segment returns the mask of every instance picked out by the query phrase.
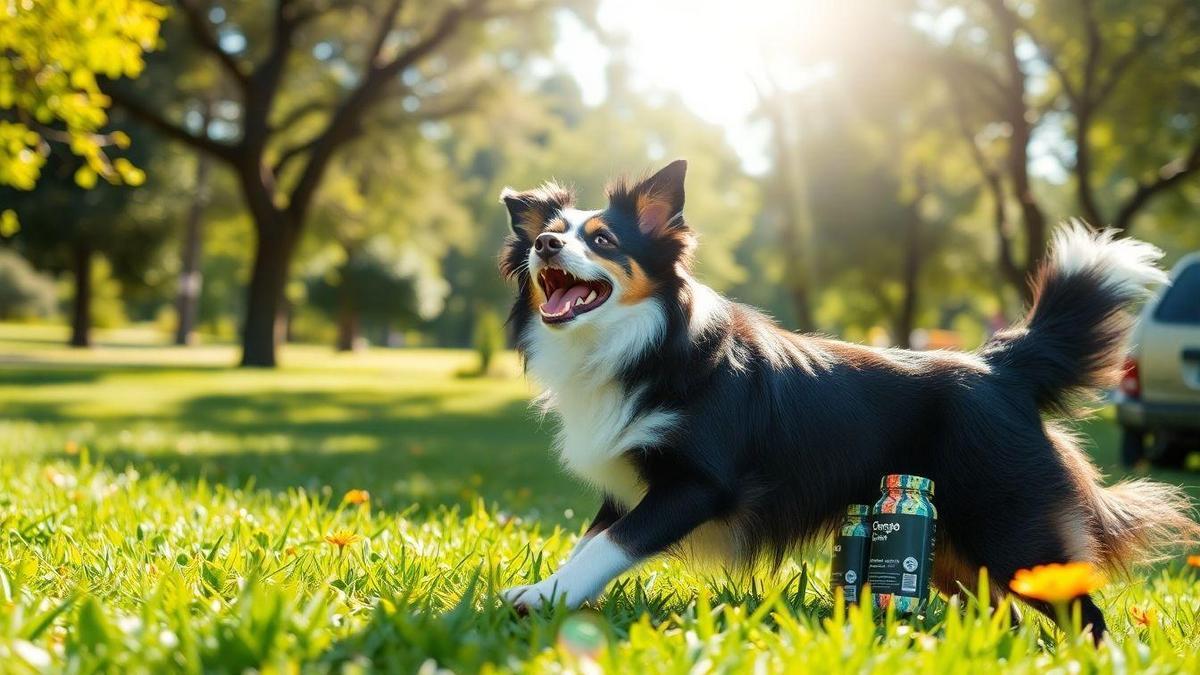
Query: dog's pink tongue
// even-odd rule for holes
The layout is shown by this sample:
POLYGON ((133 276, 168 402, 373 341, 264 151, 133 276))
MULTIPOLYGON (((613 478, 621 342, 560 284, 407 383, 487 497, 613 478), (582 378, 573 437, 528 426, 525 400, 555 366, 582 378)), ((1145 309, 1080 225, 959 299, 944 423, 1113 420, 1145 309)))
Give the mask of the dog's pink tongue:
POLYGON ((541 309, 546 313, 552 315, 557 315, 562 313, 573 305, 576 300, 586 297, 589 292, 589 288, 585 285, 577 285, 567 289, 556 289, 541 309))

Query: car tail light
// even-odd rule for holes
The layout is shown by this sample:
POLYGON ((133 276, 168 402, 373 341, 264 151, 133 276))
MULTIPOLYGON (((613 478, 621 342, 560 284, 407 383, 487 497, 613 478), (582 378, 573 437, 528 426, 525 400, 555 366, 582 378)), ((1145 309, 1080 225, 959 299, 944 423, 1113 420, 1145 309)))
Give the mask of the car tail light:
POLYGON ((1137 361, 1132 357, 1127 357, 1124 365, 1123 374, 1120 384, 1120 390, 1127 396, 1131 398, 1140 398, 1141 388, 1139 369, 1137 361))

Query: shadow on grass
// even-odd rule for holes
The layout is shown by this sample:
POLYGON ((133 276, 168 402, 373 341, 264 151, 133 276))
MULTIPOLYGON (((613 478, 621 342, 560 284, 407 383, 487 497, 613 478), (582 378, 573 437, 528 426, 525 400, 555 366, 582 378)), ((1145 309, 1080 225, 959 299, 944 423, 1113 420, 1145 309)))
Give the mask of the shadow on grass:
MULTIPOLYGON (((113 375, 147 373, 169 373, 182 375, 218 372, 229 368, 217 365, 162 368, 162 366, 133 364, 97 364, 84 367, 69 363, 55 364, 31 358, 27 361, 13 362, 0 362, 0 386, 20 386, 25 387, 96 383, 113 375)), ((6 402, 3 411, 5 417, 17 416, 9 412, 21 404, 6 402)), ((46 421, 62 422, 62 416, 49 412, 46 421)))
MULTIPOLYGON (((283 492, 297 488, 338 498, 348 489, 369 489, 376 507, 400 510, 415 504, 422 510, 470 503, 480 498, 505 508, 561 521, 567 507, 586 511, 596 499, 564 476, 550 451, 550 424, 541 424, 524 400, 504 399, 489 403, 457 400, 456 396, 474 396, 477 392, 419 390, 399 385, 396 392, 349 388, 342 390, 292 389, 198 395, 144 414, 118 414, 91 421, 92 429, 79 441, 88 446, 93 460, 115 468, 164 473, 181 482, 207 481, 232 487, 283 492)), ((32 397, 4 402, 2 417, 70 428, 82 422, 72 400, 38 400, 32 397)), ((86 383, 123 369, 9 372, 6 381, 22 386, 86 383)), ((47 456, 69 462, 79 458, 61 452, 47 456)))

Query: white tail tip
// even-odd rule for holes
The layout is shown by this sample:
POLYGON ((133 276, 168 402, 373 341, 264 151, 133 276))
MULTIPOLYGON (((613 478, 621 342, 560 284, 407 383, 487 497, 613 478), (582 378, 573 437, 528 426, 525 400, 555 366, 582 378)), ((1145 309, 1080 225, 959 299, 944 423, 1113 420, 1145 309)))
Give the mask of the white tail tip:
POLYGON ((1051 246, 1051 264, 1060 274, 1069 275, 1087 272, 1099 273, 1108 284, 1126 294, 1137 296, 1147 293, 1151 286, 1166 283, 1168 279, 1167 274, 1155 264, 1163 257, 1163 252, 1151 244, 1134 239, 1117 238, 1118 230, 1111 228, 1095 231, 1080 219, 1072 219, 1059 226, 1053 234, 1051 246))

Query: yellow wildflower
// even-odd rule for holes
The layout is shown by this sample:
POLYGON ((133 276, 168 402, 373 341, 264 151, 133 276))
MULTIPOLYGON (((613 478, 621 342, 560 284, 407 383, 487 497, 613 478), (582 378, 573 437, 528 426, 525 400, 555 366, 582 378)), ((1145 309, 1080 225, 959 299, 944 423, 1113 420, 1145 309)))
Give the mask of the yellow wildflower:
POLYGON ((352 489, 346 493, 343 499, 344 502, 355 505, 362 505, 370 501, 370 495, 368 491, 363 489, 352 489))
POLYGON ((362 536, 347 530, 340 530, 332 533, 324 538, 326 542, 337 547, 340 553, 346 546, 354 544, 362 540, 362 536))

